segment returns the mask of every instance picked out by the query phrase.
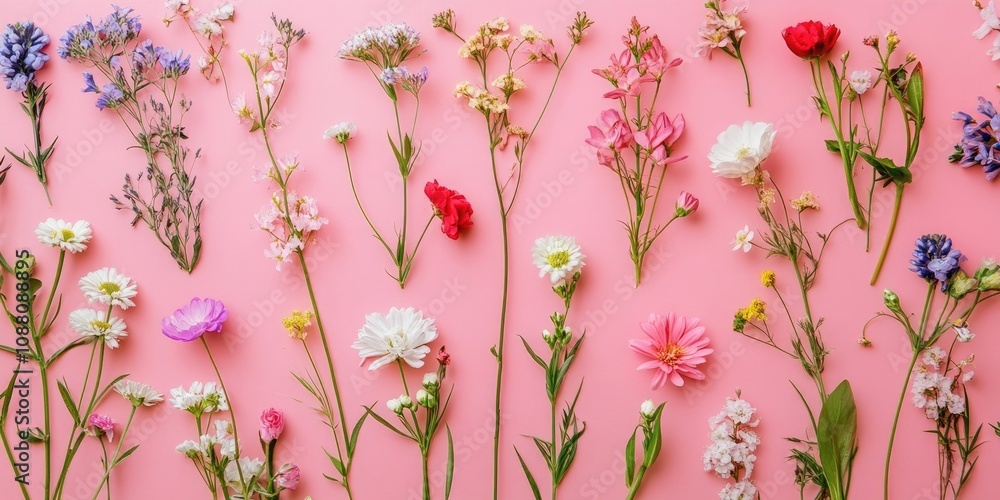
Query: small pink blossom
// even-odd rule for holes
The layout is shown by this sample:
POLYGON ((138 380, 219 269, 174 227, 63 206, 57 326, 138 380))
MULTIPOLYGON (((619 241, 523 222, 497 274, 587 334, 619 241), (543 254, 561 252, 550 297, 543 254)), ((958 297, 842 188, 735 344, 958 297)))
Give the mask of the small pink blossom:
POLYGON ((525 46, 522 50, 527 57, 529 61, 538 63, 543 62, 555 62, 555 48, 551 40, 545 39, 539 39, 534 42, 528 43, 525 46))
POLYGON ((623 78, 619 78, 615 89, 604 94, 603 97, 611 99, 618 99, 628 97, 636 97, 640 94, 642 84, 655 82, 656 78, 647 74, 643 76, 637 68, 631 67, 623 78))
POLYGON ((113 441, 115 422, 111 417, 93 412, 88 418, 86 422, 87 434, 99 437, 103 435, 107 436, 109 442, 113 441))
POLYGON ((651 46, 642 54, 642 59, 640 63, 640 69, 645 73, 652 75, 656 80, 660 80, 668 69, 678 66, 682 63, 682 58, 675 58, 668 61, 666 51, 659 39, 655 34, 649 41, 651 46))
POLYGON ((675 207, 675 215, 678 217, 685 217, 695 212, 699 206, 699 199, 687 191, 682 191, 679 195, 675 207))
POLYGON ((617 87, 619 80, 623 80, 631 69, 633 69, 631 52, 627 49, 622 51, 620 55, 616 56, 613 53, 610 57, 611 63, 607 68, 596 69, 592 70, 593 73, 604 78, 617 87))
POLYGON ((295 490, 299 484, 300 478, 300 471, 299 467, 293 464, 283 464, 275 477, 275 485, 280 489, 295 490))
POLYGON ((279 438, 284 429, 284 418, 283 414, 280 410, 273 408, 267 408, 262 413, 260 417, 260 437, 263 442, 268 443, 279 438))
POLYGON ((596 126, 587 126, 591 137, 584 142, 596 148, 600 164, 611 167, 614 162, 616 153, 628 147, 632 140, 632 133, 628 124, 616 109, 607 109, 601 113, 596 126))
POLYGON ((709 340, 705 335, 705 327, 701 326, 699 318, 688 318, 669 312, 665 315, 652 314, 640 326, 647 338, 630 340, 629 345, 632 350, 651 359, 639 365, 637 370, 655 370, 652 381, 652 389, 660 389, 668 380, 676 386, 683 386, 685 377, 694 380, 703 380, 706 375, 696 367, 706 362, 706 356, 715 351, 709 347, 709 340))

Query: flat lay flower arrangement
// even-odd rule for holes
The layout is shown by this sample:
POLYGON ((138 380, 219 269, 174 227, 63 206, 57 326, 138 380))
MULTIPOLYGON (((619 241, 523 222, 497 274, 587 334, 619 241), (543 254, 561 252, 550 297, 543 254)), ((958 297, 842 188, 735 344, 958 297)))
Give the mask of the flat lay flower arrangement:
POLYGON ((336 5, 195 0, 140 0, 121 5, 54 0, 6 7, 0 39, 0 111, 4 119, 0 165, 0 360, 0 498, 423 499, 859 498, 991 498, 1000 454, 1000 403, 996 399, 1000 274, 1000 242, 992 222, 1000 160, 995 65, 1000 56, 1000 16, 993 1, 958 6, 916 1, 814 3, 740 0, 658 6, 547 0, 490 6, 401 1, 336 5))

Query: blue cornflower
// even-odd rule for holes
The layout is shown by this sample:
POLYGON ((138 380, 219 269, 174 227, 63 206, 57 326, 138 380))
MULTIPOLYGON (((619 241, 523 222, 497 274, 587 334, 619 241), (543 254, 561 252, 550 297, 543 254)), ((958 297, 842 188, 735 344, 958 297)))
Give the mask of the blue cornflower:
POLYGON ((953 118, 963 122, 963 136, 954 153, 949 157, 949 161, 956 163, 963 167, 978 165, 982 166, 988 180, 996 178, 1000 173, 1000 146, 997 135, 1000 130, 1000 117, 991 102, 979 96, 977 110, 987 119, 977 123, 973 117, 967 113, 957 112, 953 114, 953 118))
POLYGON ((168 78, 176 78, 185 74, 190 70, 190 55, 185 56, 181 50, 174 51, 166 50, 162 50, 159 58, 159 62, 163 70, 164 76, 168 78))
POLYGON ((35 74, 49 60, 49 56, 41 50, 50 42, 49 36, 31 22, 24 22, 7 25, 0 44, 0 72, 7 83, 7 88, 19 92, 27 90, 29 84, 35 82, 35 74))
POLYGON ((88 72, 83 72, 83 76, 86 87, 81 91, 86 92, 101 93, 95 82, 94 78, 92 74, 88 72))
POLYGON ((115 83, 107 83, 102 88, 96 104, 98 109, 102 110, 109 107, 113 109, 119 105, 124 96, 122 91, 115 83))
POLYGON ((930 282, 938 281, 942 282, 942 291, 946 290, 948 281, 959 269, 961 263, 967 259, 962 253, 952 247, 952 240, 945 235, 937 234, 923 235, 915 241, 914 258, 910 260, 910 270, 917 273, 920 277, 930 282))

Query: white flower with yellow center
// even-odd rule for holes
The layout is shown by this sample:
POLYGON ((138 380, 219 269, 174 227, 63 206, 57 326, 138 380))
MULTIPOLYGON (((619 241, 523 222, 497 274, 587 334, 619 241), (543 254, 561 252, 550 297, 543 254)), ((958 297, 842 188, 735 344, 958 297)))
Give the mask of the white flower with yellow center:
POLYGON ((106 267, 92 272, 81 278, 78 284, 84 294, 91 303, 98 302, 102 304, 116 306, 126 309, 135 305, 131 299, 137 295, 137 286, 130 278, 120 273, 115 269, 106 267))
POLYGON ((585 264, 583 260, 585 256, 581 253, 581 249, 573 237, 558 235, 550 235, 536 240, 533 250, 533 263, 539 268, 539 277, 549 276, 553 287, 563 285, 567 279, 571 278, 580 271, 585 264))
POLYGON ((149 407, 153 406, 163 401, 163 395, 151 387, 143 383, 128 379, 124 379, 114 384, 114 390, 131 403, 135 407, 143 405, 149 407))
POLYGON ((373 370, 398 360, 402 360, 415 369, 424 365, 423 359, 431 350, 426 345, 437 338, 437 331, 432 318, 424 318, 423 313, 412 308, 400 309, 393 307, 387 315, 372 313, 367 315, 365 324, 358 332, 358 338, 351 346, 358 350, 363 364, 368 358, 379 357, 370 364, 369 370, 373 370))
POLYGON ((719 135, 716 144, 712 146, 708 157, 712 171, 716 175, 727 178, 741 178, 746 179, 753 176, 755 171, 771 152, 776 132, 773 124, 761 122, 755 122, 746 121, 742 126, 732 125, 719 135))
POLYGON ((55 247, 73 253, 83 252, 87 247, 87 242, 92 238, 92 232, 89 222, 81 220, 71 224, 61 219, 50 218, 39 224, 35 231, 36 235, 41 243, 50 247, 55 247))
POLYGON ((736 251, 742 249, 743 253, 749 252, 753 245, 752 242, 755 234, 746 224, 745 227, 737 232, 733 240, 729 243, 733 245, 732 251, 736 251))
POLYGON ((118 339, 127 336, 125 322, 119 318, 110 316, 103 312, 91 309, 81 309, 71 312, 68 319, 73 330, 82 336, 101 338, 109 348, 113 349, 119 347, 118 339))

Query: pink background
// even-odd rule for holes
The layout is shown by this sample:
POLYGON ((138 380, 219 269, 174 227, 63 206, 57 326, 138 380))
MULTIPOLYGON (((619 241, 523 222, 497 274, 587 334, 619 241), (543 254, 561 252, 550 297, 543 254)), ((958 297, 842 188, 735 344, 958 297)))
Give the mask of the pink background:
MULTIPOLYGON (((721 55, 709 62, 691 57, 704 10, 699 2, 509 1, 503 7, 393 0, 328 3, 240 1, 225 60, 232 93, 253 90, 236 49, 252 46, 272 10, 310 33, 294 53, 288 90, 280 107, 287 125, 275 134, 278 155, 298 151, 304 169, 293 182, 298 191, 314 196, 330 221, 308 252, 352 421, 362 414, 361 406, 398 395, 398 376, 362 369, 350 344, 368 312, 413 305, 436 318, 442 343, 453 353, 448 381, 457 384, 448 420, 456 440, 455 499, 486 498, 490 487, 494 364, 489 349, 496 339, 501 274, 499 229, 481 118, 450 96, 455 83, 476 77, 475 65, 457 57, 457 40, 430 27, 431 14, 454 5, 462 33, 497 15, 535 26, 565 44, 562 32, 576 10, 586 10, 596 23, 571 61, 530 155, 511 227, 511 293, 501 477, 503 498, 528 498, 530 494, 511 447, 517 444, 539 475, 544 468, 526 435, 547 433, 548 411, 540 372, 520 346, 516 334, 541 347, 540 331, 559 304, 529 260, 533 239, 550 233, 575 235, 588 261, 568 324, 589 334, 568 383, 586 379, 577 412, 589 424, 576 462, 561 487, 563 498, 620 498, 625 495, 622 452, 642 400, 666 401, 663 456, 646 478, 645 497, 713 498, 725 482, 702 470, 701 455, 708 442, 707 419, 738 386, 762 417, 755 482, 765 498, 798 498, 785 437, 805 435, 808 420, 788 381, 809 385, 798 363, 730 331, 732 313, 755 296, 774 299, 757 281, 761 269, 775 268, 780 286, 793 293, 789 268, 758 253, 732 253, 727 243, 743 224, 760 227, 752 191, 713 178, 704 158, 721 129, 744 120, 772 121, 778 129, 776 148, 766 166, 789 195, 808 189, 817 193, 824 208, 807 218, 811 228, 823 231, 849 216, 840 159, 822 147, 831 130, 817 119, 806 65, 789 53, 778 35, 783 27, 811 18, 836 23, 844 32, 836 51, 853 50, 851 70, 875 66, 862 38, 896 28, 905 50, 918 54, 926 69, 926 129, 894 244, 878 287, 866 285, 877 254, 864 252, 863 234, 849 228, 834 235, 813 292, 814 310, 825 318, 829 388, 845 376, 852 381, 859 408, 860 442, 852 491, 861 499, 880 493, 885 444, 909 353, 903 332, 883 320, 868 329, 873 348, 858 347, 862 327, 881 306, 882 287, 898 290, 908 311, 917 309, 925 286, 906 267, 913 239, 927 232, 947 232, 970 258, 969 270, 1000 247, 992 219, 994 189, 977 169, 964 170, 945 162, 961 130, 949 117, 954 110, 974 111, 976 96, 995 97, 996 72, 985 53, 990 43, 970 37, 980 19, 971 5, 921 0, 819 2, 753 1, 744 45, 754 93, 754 107, 746 108, 738 63, 721 55), (665 198, 685 188, 702 198, 700 211, 670 229, 651 251, 642 287, 633 290, 625 235, 617 221, 626 214, 617 184, 583 143, 587 125, 609 104, 600 97, 607 84, 589 72, 606 62, 633 14, 685 62, 668 76, 662 109, 686 115, 688 127, 678 149, 691 158, 670 168, 665 198), (360 28, 388 21, 406 21, 422 32, 426 53, 417 62, 430 68, 417 136, 425 145, 411 182, 415 192, 432 178, 467 195, 475 207, 475 226, 456 243, 431 230, 404 291, 382 273, 390 264, 354 206, 340 149, 320 136, 329 124, 353 119, 360 131, 352 145, 359 191, 383 231, 399 219, 399 191, 383 130, 391 126, 390 104, 362 66, 335 57, 340 43, 360 28), (705 381, 653 391, 627 343, 648 313, 671 311, 704 319, 714 349, 705 381)), ((278 274, 264 257, 265 235, 251 228, 252 216, 267 200, 269 188, 251 181, 252 169, 265 163, 264 151, 230 113, 223 87, 189 74, 182 87, 195 104, 188 120, 191 148, 202 148, 197 181, 204 198, 202 262, 192 276, 181 273, 146 228, 132 229, 106 198, 144 162, 115 114, 95 110, 93 95, 82 94, 81 67, 55 58, 57 37, 87 14, 102 16, 111 8, 105 3, 45 0, 5 4, 3 23, 32 18, 53 37, 52 60, 40 76, 53 84, 44 133, 61 138, 49 168, 54 206, 49 208, 29 170, 15 165, 0 196, 0 247, 8 257, 20 246, 37 253, 40 274, 50 280, 57 253, 38 244, 32 229, 44 218, 89 219, 96 235, 88 252, 67 260, 63 315, 50 334, 48 350, 75 338, 64 317, 84 302, 73 282, 103 265, 116 267, 139 282, 138 306, 124 313, 131 334, 109 358, 106 374, 126 373, 167 393, 174 387, 215 378, 202 348, 170 341, 159 333, 159 320, 196 295, 223 299, 231 314, 223 333, 209 339, 229 385, 243 435, 252 437, 259 412, 270 405, 284 409, 288 421, 278 459, 293 460, 303 468, 303 482, 288 498, 347 498, 321 474, 332 470, 320 447, 332 444, 316 416, 295 400, 307 397, 288 372, 306 368, 302 350, 281 330, 280 319, 291 310, 309 307, 299 270, 290 266, 278 274)), ((207 495, 188 459, 172 449, 193 436, 190 416, 166 404, 140 411, 128 440, 142 446, 112 477, 115 498, 201 498, 207 495)), ((352 479, 358 498, 419 498, 419 456, 415 446, 371 422, 363 431, 352 479)), ((900 424, 893 480, 893 499, 937 498, 935 441, 921 412, 906 402, 900 424)), ((999 419, 997 337, 990 331, 999 313, 990 305, 975 320, 976 379, 969 385, 976 422, 999 419)), ((161 1, 131 1, 144 20, 143 34, 161 45, 198 49, 184 26, 163 27, 161 1)), ((98 446, 90 439, 75 463, 65 498, 89 498, 99 475, 98 446)), ((967 498, 990 497, 1000 456, 995 436, 988 428, 967 498)), ((0 92, 4 144, 17 151, 30 137, 14 93, 0 92)), ((552 71, 535 66, 526 73, 529 88, 515 106, 513 116, 533 116, 552 71)), ((892 192, 880 189, 873 217, 878 243, 887 225, 892 192)), ((57 368, 73 384, 81 372, 85 354, 78 352, 57 368)), ((437 492, 443 481, 444 435, 431 458, 437 492)), ((56 450, 62 450, 68 422, 56 396, 56 450)), ((112 396, 99 409, 124 421, 128 405, 112 396)), ((423 196, 413 196, 410 216, 423 222, 427 209, 423 196)), ((0 498, 17 496, 12 480, 0 481, 0 498)), ((41 450, 36 448, 32 474, 42 475, 41 450)), ((886 144, 895 149, 902 140, 896 125, 886 144)), ((254 440, 245 438, 244 450, 256 451, 254 440)))

